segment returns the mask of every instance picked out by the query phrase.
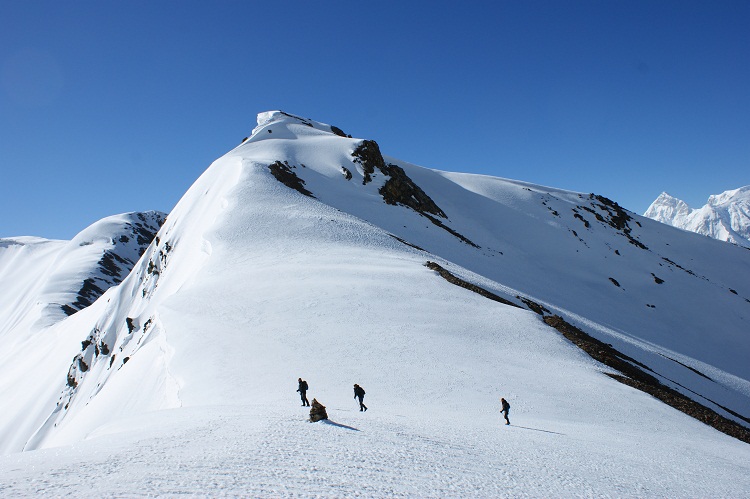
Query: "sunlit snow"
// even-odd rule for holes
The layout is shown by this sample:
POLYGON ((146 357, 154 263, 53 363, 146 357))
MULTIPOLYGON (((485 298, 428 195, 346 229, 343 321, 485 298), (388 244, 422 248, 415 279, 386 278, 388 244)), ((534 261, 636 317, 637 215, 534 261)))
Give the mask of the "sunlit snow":
MULTIPOLYGON (((128 277, 82 311, 47 326, 20 319, 0 335, 0 451, 0 495, 22 497, 37 495, 317 497, 562 497, 581 496, 740 497, 750 491, 750 447, 606 375, 609 370, 572 345, 533 312, 500 304, 447 282, 423 264, 434 260, 461 277, 521 305, 520 297, 535 301, 655 370, 662 382, 741 423, 721 406, 750 418, 750 254, 747 250, 691 234, 633 214, 626 231, 608 224, 604 202, 590 195, 486 176, 441 172, 385 157, 386 162, 398 166, 447 214, 442 227, 411 208, 385 203, 379 191, 387 179, 378 170, 366 184, 363 166, 351 157, 361 140, 333 134, 330 126, 278 112, 261 113, 251 137, 211 165, 185 194, 128 277), (330 420, 311 424, 296 392, 298 376, 310 382, 308 397, 325 404, 330 420), (305 196, 276 180, 267 166, 285 160, 314 197, 305 196), (351 390, 355 382, 365 387, 368 412, 360 412, 351 390), (511 426, 503 425, 499 397, 509 400, 511 426)), ((32 296, 37 268, 16 266, 0 254, 3 303, 19 303, 32 296)), ((38 242, 39 260, 66 242, 38 242)), ((4 307, 0 318, 6 322, 13 312, 4 307)))

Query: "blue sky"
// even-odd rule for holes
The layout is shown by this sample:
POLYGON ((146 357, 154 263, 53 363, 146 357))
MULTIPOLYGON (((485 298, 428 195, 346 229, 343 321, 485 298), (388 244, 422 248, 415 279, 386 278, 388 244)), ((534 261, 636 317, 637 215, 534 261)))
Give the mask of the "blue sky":
POLYGON ((750 2, 597 0, 451 2, 241 1, 0 1, 0 237, 27 235, 67 239, 98 219, 121 212, 154 209, 168 212, 212 161, 239 143, 253 129, 257 112, 278 109, 338 126, 356 137, 375 139, 387 155, 436 169, 480 173, 606 196, 640 214, 664 190, 696 207, 706 203, 707 196, 750 183, 750 2))

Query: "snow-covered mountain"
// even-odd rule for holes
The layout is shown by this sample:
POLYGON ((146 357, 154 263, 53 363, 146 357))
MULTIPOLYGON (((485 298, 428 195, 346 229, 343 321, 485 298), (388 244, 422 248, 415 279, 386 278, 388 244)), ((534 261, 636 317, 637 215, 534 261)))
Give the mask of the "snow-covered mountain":
POLYGON ((163 213, 151 211, 141 213, 135 212, 108 217, 93 224, 75 236, 71 241, 51 240, 34 237, 17 237, 0 239, 0 280, 3 284, 0 288, 0 339, 11 329, 43 328, 51 325, 91 304, 109 288, 121 282, 128 274, 155 236, 165 217, 163 213))
POLYGON ((0 288, 0 338, 7 336, 7 331, 43 329, 88 306, 101 296, 107 289, 121 282, 128 274, 153 239, 164 220, 165 213, 152 212, 130 213, 108 217, 93 224, 75 236, 71 241, 51 240, 34 237, 16 237, 0 239, 0 281, 4 284, 0 288))
POLYGON ((750 489, 750 323, 750 253, 744 249, 685 232, 628 212, 607 198, 492 177, 436 171, 382 155, 375 141, 352 138, 336 127, 276 111, 261 113, 251 137, 211 165, 181 199, 129 275, 92 304, 53 324, 19 323, 0 336, 0 395, 10 409, 0 412, 2 494, 46 494, 277 496, 461 497, 532 496, 740 496, 750 489), (300 375, 311 384, 308 396, 326 404, 330 421, 310 425, 294 391, 300 375), (364 386, 369 411, 361 414, 352 398, 352 383, 364 386), (498 400, 502 395, 511 403, 511 427, 502 425, 498 400))
POLYGON ((750 185, 738 189, 726 191, 722 194, 710 196, 706 205, 698 209, 691 208, 684 202, 664 192, 653 202, 644 215, 660 222, 720 240, 750 248, 750 185))

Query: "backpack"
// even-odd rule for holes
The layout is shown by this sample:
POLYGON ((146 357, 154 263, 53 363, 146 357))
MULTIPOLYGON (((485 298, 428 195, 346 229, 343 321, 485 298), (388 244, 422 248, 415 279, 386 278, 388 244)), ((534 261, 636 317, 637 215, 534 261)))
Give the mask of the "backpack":
POLYGON ((307 391, 308 389, 308 384, 304 379, 300 387, 303 391, 307 391))

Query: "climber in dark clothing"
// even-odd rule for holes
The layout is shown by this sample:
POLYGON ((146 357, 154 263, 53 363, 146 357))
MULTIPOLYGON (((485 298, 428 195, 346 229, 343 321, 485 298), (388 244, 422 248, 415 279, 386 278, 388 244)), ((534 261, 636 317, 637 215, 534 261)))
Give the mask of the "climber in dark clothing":
POLYGON ((501 412, 504 416, 506 423, 506 425, 510 425, 509 416, 508 418, 509 414, 510 404, 503 398, 501 398, 501 403, 502 407, 501 412))
POLYGON ((360 412, 368 410, 367 409, 367 408, 363 403, 363 399, 365 395, 365 390, 357 384, 354 384, 354 399, 358 398, 359 400, 360 408, 360 412))
POLYGON ((302 403, 302 406, 311 406, 306 396, 306 392, 308 389, 308 383, 300 377, 298 381, 299 386, 297 391, 300 395, 302 403))

